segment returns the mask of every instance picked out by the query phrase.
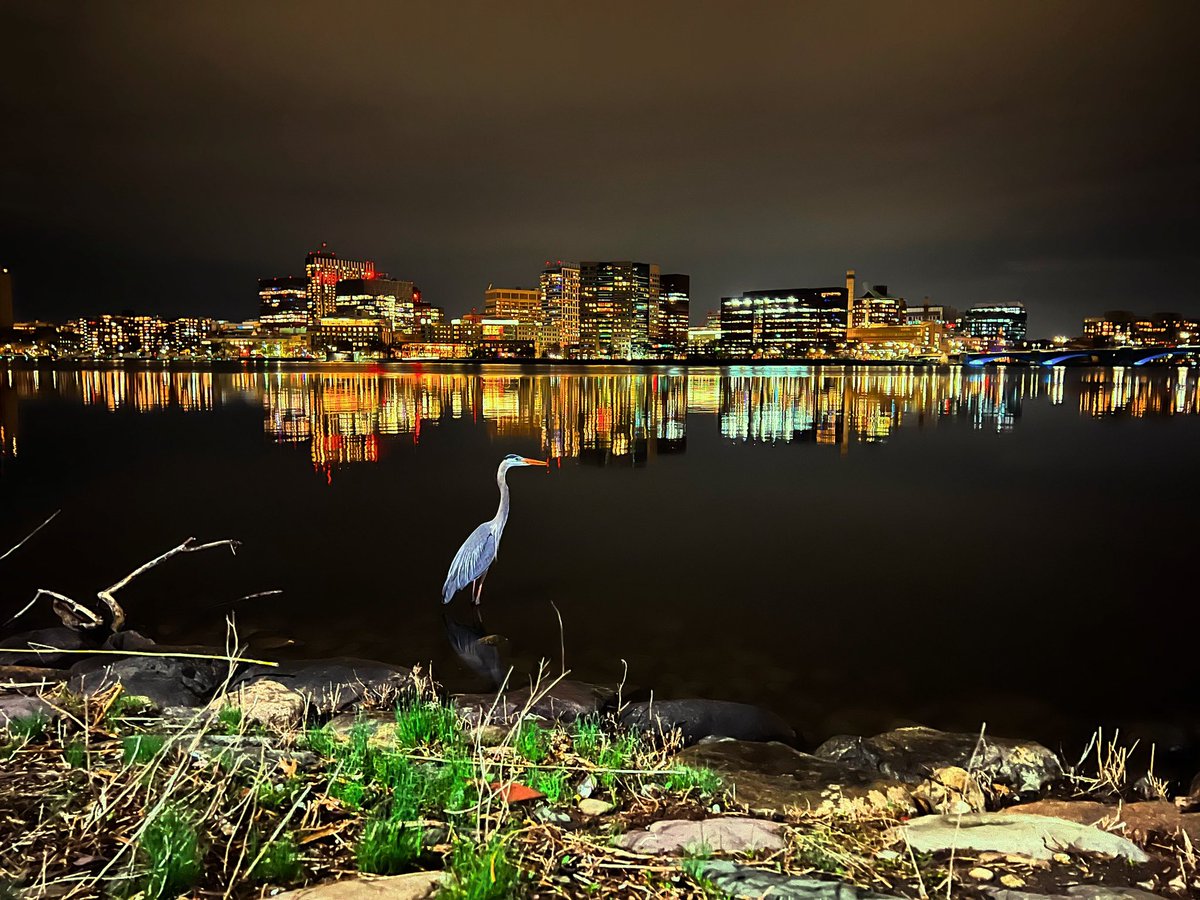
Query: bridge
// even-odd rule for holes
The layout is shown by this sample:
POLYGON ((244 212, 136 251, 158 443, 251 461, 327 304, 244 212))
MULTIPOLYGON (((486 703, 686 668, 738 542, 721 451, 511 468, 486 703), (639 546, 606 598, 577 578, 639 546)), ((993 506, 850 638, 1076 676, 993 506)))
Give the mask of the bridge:
POLYGON ((979 368, 990 365, 1019 365, 1052 367, 1063 365, 1088 366, 1142 366, 1155 363, 1193 366, 1200 363, 1200 345, 1187 345, 1172 347, 1127 347, 1081 350, 1055 349, 1049 350, 976 352, 962 354, 961 361, 966 366, 979 368))

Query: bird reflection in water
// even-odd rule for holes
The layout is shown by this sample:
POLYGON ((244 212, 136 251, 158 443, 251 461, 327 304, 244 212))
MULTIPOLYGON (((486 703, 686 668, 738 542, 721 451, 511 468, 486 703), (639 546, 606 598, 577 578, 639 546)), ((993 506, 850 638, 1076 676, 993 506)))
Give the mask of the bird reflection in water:
POLYGON ((446 611, 442 616, 447 639, 456 656, 472 671, 489 682, 490 686, 497 688, 503 683, 506 669, 501 662, 501 649, 508 641, 501 636, 488 633, 479 625, 459 623, 446 611))

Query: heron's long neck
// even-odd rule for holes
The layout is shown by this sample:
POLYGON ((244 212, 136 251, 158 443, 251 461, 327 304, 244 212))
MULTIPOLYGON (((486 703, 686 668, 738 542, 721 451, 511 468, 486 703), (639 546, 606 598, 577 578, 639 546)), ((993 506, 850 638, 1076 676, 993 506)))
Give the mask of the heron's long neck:
POLYGON ((493 529, 498 542, 506 523, 509 514, 510 500, 510 492, 506 480, 507 468, 501 468, 496 476, 500 492, 500 498, 498 510, 494 520, 493 529))

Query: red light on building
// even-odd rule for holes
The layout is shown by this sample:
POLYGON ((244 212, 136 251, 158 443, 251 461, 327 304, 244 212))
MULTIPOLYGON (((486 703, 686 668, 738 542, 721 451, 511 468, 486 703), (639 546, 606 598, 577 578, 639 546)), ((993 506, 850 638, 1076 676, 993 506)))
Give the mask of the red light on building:
POLYGON ((363 278, 367 280, 371 280, 376 278, 376 271, 373 263, 368 263, 367 267, 364 272, 363 278))
POLYGON ((318 279, 322 284, 331 285, 336 285, 339 280, 339 276, 336 271, 323 269, 318 272, 318 279))

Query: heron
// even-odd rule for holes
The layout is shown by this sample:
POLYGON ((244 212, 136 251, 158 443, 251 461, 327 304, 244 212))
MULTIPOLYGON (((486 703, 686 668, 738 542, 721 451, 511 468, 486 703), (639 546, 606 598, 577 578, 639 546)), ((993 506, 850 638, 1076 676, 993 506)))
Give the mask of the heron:
POLYGON ((471 532, 457 552, 450 566, 442 591, 443 604, 448 604, 461 589, 470 584, 474 606, 479 607, 484 579, 489 569, 496 558, 501 538, 508 519, 510 504, 510 493, 506 478, 509 469, 526 466, 548 466, 548 462, 528 458, 515 454, 509 454, 502 459, 497 470, 497 481, 500 492, 499 507, 494 518, 481 524, 471 532))

